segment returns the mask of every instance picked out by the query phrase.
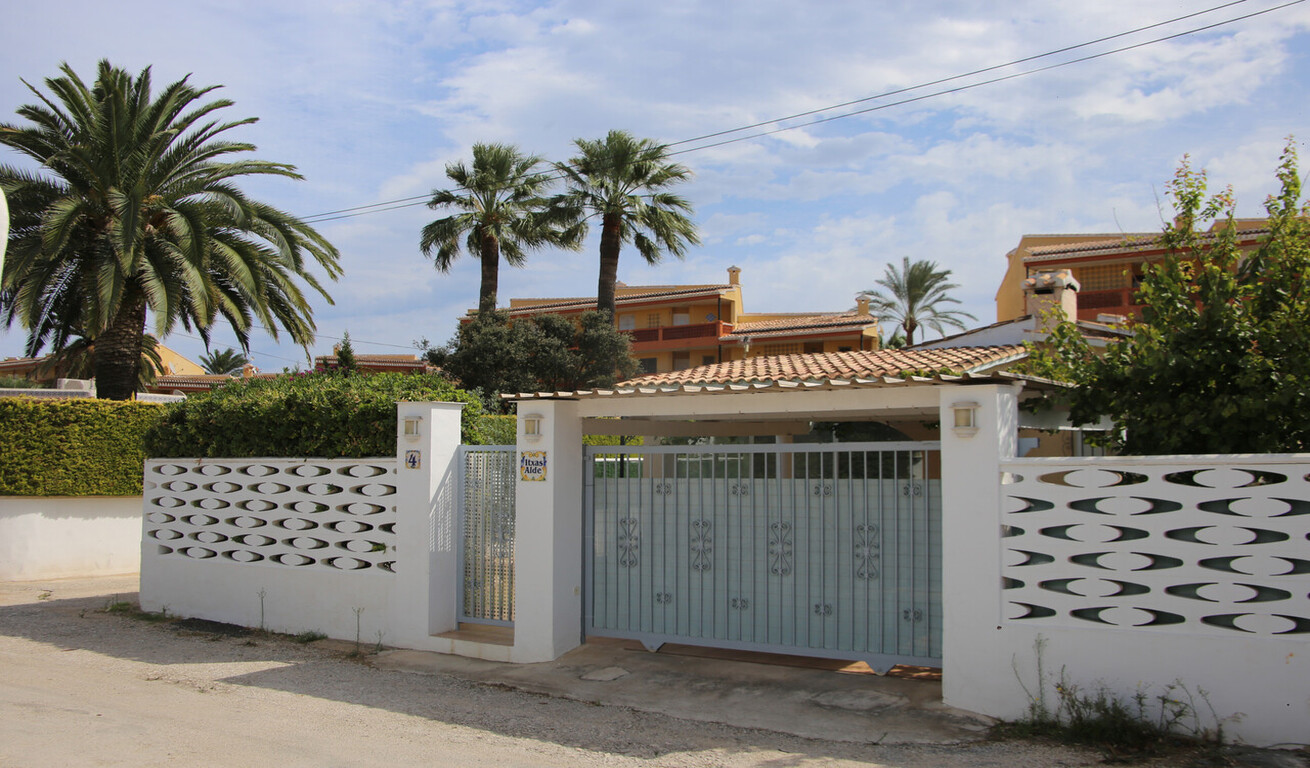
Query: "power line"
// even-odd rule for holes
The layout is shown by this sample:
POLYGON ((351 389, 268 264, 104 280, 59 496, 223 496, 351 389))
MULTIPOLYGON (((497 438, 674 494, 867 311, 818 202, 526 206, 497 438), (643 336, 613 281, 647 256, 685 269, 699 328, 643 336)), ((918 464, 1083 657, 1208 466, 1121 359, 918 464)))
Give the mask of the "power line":
MULTIPOLYGON (((1283 4, 1230 19, 1135 44, 1038 68, 862 109, 713 143, 696 146, 670 153, 674 155, 685 154, 856 116, 1035 74, 1132 50, 1213 29, 1299 4, 1306 0, 1292 0, 1283 4)), ((1136 34, 1210 13, 1244 3, 1250 0, 1234 0, 1210 8, 1077 44, 948 77, 790 115, 668 143, 665 147, 673 147, 737 133, 914 91, 987 73, 1136 34)), ((429 195, 418 195, 311 215, 302 219, 308 223, 321 223, 381 212, 425 205, 429 195)))
POLYGON ((1292 0, 1283 4, 1232 19, 1173 34, 1123 47, 1033 69, 901 100, 792 125, 669 153, 672 156, 721 146, 856 116, 893 107, 960 92, 983 86, 1011 80, 1148 46, 1244 20, 1305 2, 1305 0, 1292 0))

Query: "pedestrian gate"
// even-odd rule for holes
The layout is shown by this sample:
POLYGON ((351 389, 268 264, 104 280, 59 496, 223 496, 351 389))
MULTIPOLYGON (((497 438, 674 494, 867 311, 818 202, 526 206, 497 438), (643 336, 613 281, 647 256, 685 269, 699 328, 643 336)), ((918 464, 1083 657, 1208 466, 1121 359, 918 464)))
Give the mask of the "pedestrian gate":
POLYGON ((460 593, 460 622, 513 625, 514 611, 515 446, 460 446, 462 468, 458 528, 460 534, 459 567, 462 583, 460 593))
POLYGON ((863 443, 815 445, 624 447, 587 447, 584 469, 586 509, 586 579, 585 630, 588 635, 638 639, 652 649, 668 642, 868 661, 879 672, 897 663, 941 665, 941 584, 940 454, 937 443, 863 443))

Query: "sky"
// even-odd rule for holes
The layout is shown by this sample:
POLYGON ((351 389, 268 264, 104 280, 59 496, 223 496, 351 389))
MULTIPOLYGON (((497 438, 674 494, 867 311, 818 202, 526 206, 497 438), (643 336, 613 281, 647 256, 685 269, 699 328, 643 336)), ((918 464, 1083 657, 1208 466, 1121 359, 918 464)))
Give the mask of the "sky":
MULTIPOLYGON (((667 143, 694 175, 679 191, 691 201, 703 244, 651 267, 630 246, 621 253, 618 279, 630 285, 726 282, 728 266, 740 266, 747 312, 843 312, 901 258, 932 260, 950 272, 961 307, 985 324, 995 320, 995 296, 1010 251, 1025 233, 1158 232, 1171 210, 1165 187, 1184 156, 1209 173, 1212 190, 1232 186, 1241 216, 1261 216, 1287 136, 1310 139, 1310 3, 1265 0, 1141 0, 967 2, 726 0, 722 1, 518 0, 189 0, 185 2, 50 0, 6 5, 0 33, 0 122, 21 122, 13 110, 36 99, 22 80, 40 88, 64 61, 89 81, 101 58, 134 72, 150 65, 157 87, 189 75, 195 85, 222 85, 229 118, 260 118, 229 136, 259 145, 252 157, 294 164, 305 180, 257 179, 243 185, 251 196, 302 217, 395 201, 357 216, 321 220, 317 227, 340 251, 344 273, 312 307, 319 335, 309 354, 327 354, 347 330, 357 353, 406 353, 420 339, 443 344, 478 297, 479 262, 467 254, 441 274, 418 246, 422 225, 446 214, 426 208, 422 197, 449 186, 445 165, 470 158, 474 142, 505 142, 557 162, 570 158, 575 138, 596 139, 617 128, 667 143), (714 139, 678 142, 857 100, 857 104, 714 139), (760 132, 858 111, 863 113, 753 138, 760 132), (1010 67, 1000 65, 1082 45, 1010 67)), ((535 251, 523 269, 501 267, 499 298, 595 296, 599 246, 594 233, 581 251, 535 251)), ((257 331, 249 351, 261 371, 307 367, 305 350, 257 331)), ((179 328, 163 342, 194 360, 206 350, 199 338, 179 328)), ((17 325, 0 332, 0 358, 21 355, 27 334, 17 325)), ((210 347, 234 346, 234 335, 219 325, 210 347)), ((0 149, 0 162, 22 164, 17 154, 0 149)))

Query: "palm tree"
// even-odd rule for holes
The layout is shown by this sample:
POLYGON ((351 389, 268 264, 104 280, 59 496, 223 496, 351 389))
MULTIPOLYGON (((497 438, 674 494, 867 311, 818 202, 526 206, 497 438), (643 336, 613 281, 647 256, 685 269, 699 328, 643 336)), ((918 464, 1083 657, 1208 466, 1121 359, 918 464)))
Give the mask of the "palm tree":
POLYGON ((665 190, 690 178, 690 169, 668 160, 667 148, 649 139, 637 139, 628 132, 614 130, 603 140, 575 140, 579 154, 565 163, 555 164, 569 188, 558 200, 582 223, 593 217, 599 217, 601 229, 597 309, 613 318, 619 253, 624 242, 632 242, 649 264, 658 263, 666 252, 682 259, 688 245, 698 245, 700 241, 695 224, 691 221, 692 207, 688 201, 665 190))
POLYGON ((580 246, 582 227, 569 222, 564 211, 552 206, 543 194, 554 179, 535 169, 545 161, 541 157, 524 154, 516 147, 506 144, 474 144, 471 170, 462 161, 446 165, 446 175, 457 187, 451 190, 434 190, 427 207, 437 210, 449 207, 461 212, 432 222, 423 228, 420 243, 423 253, 434 258, 434 266, 445 274, 463 250, 482 259, 478 310, 480 315, 493 311, 496 307, 500 258, 516 268, 524 264, 527 251, 551 245, 573 248, 580 246))
POLYGON ((240 372, 250 362, 244 354, 230 347, 199 356, 199 361, 203 369, 208 373, 214 375, 230 375, 240 372))
MULTIPOLYGON (((37 368, 38 375, 44 379, 55 377, 59 378, 88 379, 94 378, 95 353, 96 341, 79 336, 46 358, 37 368)), ((158 349, 157 339, 149 333, 143 335, 136 385, 137 390, 144 389, 155 381, 160 373, 164 372, 164 364, 158 349)))
POLYGON ((79 329, 95 340, 94 367, 100 397, 130 399, 136 387, 148 311, 161 338, 179 324, 208 340, 210 328, 220 316, 230 324, 244 350, 248 348, 248 332, 258 323, 277 339, 279 325, 303 348, 314 340, 311 308, 296 279, 331 301, 305 263, 312 258, 332 280, 340 275, 337 250, 302 220, 243 195, 236 182, 252 175, 302 178, 291 165, 229 156, 255 150, 254 145, 228 140, 224 133, 255 121, 255 117, 222 123, 215 113, 233 103, 223 99, 201 101, 218 86, 196 88, 184 77, 153 96, 149 67, 135 77, 103 60, 90 88, 64 63, 61 76, 45 80, 50 96, 27 84, 40 102, 17 110, 31 125, 0 125, 0 142, 40 163, 40 173, 0 164, 0 181, 13 207, 13 223, 0 291, 0 311, 7 326, 17 319, 28 332, 28 354, 34 355, 48 343, 59 351, 79 329))
POLYGON ((965 329, 964 318, 971 320, 977 319, 967 312, 943 308, 943 304, 960 304, 958 300, 949 296, 947 292, 959 286, 949 282, 950 270, 939 269, 935 263, 927 260, 911 261, 905 256, 900 271, 890 264, 886 266, 884 276, 876 282, 886 290, 886 294, 876 289, 864 292, 870 295, 870 311, 881 320, 895 322, 904 332, 906 346, 914 346, 915 331, 923 325, 941 334, 945 326, 965 329))

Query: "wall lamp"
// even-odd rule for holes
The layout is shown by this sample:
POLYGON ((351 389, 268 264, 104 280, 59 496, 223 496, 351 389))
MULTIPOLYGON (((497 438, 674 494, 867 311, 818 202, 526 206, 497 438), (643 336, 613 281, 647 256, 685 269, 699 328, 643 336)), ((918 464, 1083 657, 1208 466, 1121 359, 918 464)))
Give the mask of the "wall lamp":
POLYGON ((523 416, 523 435, 528 442, 537 442, 541 440, 542 436, 542 428, 544 417, 538 413, 531 413, 523 416))
POLYGON ((412 416, 403 418, 403 424, 402 435, 407 442, 417 442, 421 435, 421 424, 422 418, 418 416, 412 416))
POLYGON ((953 415, 953 432, 959 437, 970 437, 978 432, 977 419, 977 411, 980 407, 979 403, 971 401, 953 403, 951 407, 953 415))

